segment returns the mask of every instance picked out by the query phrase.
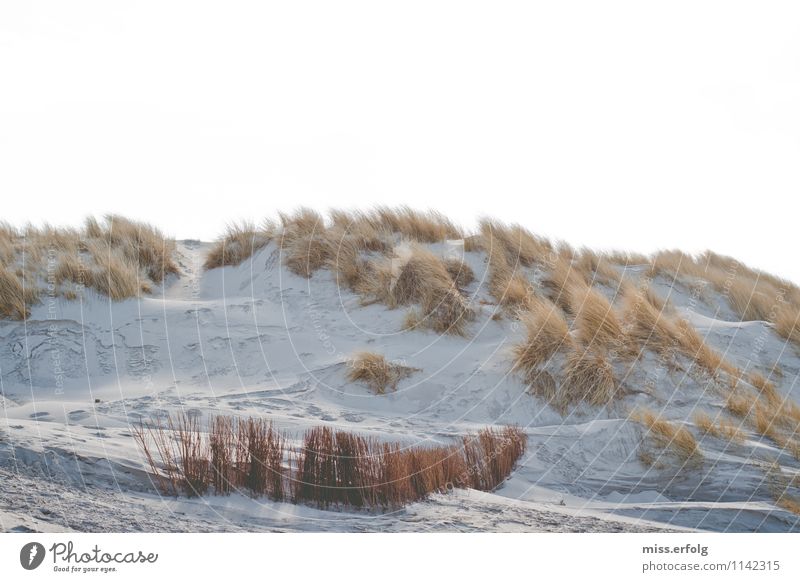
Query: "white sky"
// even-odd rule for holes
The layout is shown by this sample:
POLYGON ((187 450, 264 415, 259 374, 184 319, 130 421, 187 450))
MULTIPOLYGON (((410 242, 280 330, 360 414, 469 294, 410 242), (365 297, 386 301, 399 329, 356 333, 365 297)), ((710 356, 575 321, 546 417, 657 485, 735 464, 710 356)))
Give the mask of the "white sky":
POLYGON ((481 213, 520 222, 539 233, 595 248, 717 250, 799 282, 797 196, 800 184, 800 4, 796 2, 642 2, 468 2, 330 2, 79 2, 3 2, 0 7, 0 217, 13 223, 33 222, 75 223, 88 213, 116 212, 153 222, 177 237, 214 238, 228 222, 241 218, 258 219, 301 204, 316 207, 366 207, 375 202, 437 208, 468 226, 481 213))

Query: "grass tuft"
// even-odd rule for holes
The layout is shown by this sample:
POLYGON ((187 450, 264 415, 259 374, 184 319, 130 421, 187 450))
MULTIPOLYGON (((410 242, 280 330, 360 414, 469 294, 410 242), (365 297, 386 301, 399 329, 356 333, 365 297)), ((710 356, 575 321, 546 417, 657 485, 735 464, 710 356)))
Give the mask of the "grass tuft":
POLYGON ((591 288, 586 288, 570 295, 571 303, 571 310, 575 315, 575 321, 578 331, 578 337, 586 347, 598 347, 604 349, 617 349, 622 347, 624 343, 624 334, 622 326, 612 305, 603 295, 591 288))
POLYGON ((586 403, 592 406, 603 406, 611 402, 617 395, 618 387, 614 375, 613 367, 605 354, 597 349, 590 349, 576 348, 567 356, 564 373, 564 378, 559 395, 559 400, 563 408, 582 403, 586 403))
POLYGON ((217 240, 207 254, 204 266, 207 270, 227 266, 237 266, 268 244, 272 237, 268 230, 256 228, 254 224, 246 222, 229 225, 224 235, 217 240))
POLYGON ((572 348, 573 344, 568 325, 560 309, 548 300, 544 299, 538 299, 531 302, 527 310, 519 316, 527 332, 527 336, 524 342, 513 347, 514 360, 513 367, 514 371, 522 374, 526 382, 532 384, 534 379, 538 376, 539 368, 549 361, 559 350, 572 348))
POLYGON ((742 444, 745 440, 745 436, 738 426, 729 420, 723 418, 719 415, 713 420, 708 414, 698 411, 693 418, 694 423, 702 433, 737 444, 742 444))
POLYGON ((641 424, 647 429, 646 436, 658 447, 664 451, 670 450, 677 458, 685 463, 691 460, 697 460, 702 457, 699 447, 693 435, 685 427, 677 425, 663 418, 652 411, 644 409, 640 409, 632 412, 631 419, 641 424))
POLYGON ((370 352, 359 352, 352 357, 349 362, 350 369, 347 375, 349 382, 363 382, 376 394, 385 394, 387 390, 395 391, 399 381, 410 376, 416 370, 407 366, 387 361, 383 355, 370 352))

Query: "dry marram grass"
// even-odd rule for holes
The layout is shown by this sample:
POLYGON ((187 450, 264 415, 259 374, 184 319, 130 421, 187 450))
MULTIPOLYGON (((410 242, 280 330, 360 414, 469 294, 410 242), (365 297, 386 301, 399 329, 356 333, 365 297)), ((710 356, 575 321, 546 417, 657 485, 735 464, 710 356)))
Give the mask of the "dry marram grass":
POLYGON ((701 455, 699 447, 694 437, 689 430, 663 418, 652 411, 640 408, 632 413, 631 418, 646 427, 646 435, 656 446, 665 451, 669 450, 680 460, 684 462, 699 459, 701 455))
POLYGON ((399 269, 395 278, 393 272, 388 286, 383 289, 382 301, 390 307, 411 304, 419 304, 421 312, 412 320, 407 322, 412 327, 427 327, 437 332, 455 335, 466 335, 467 324, 474 318, 474 313, 468 302, 461 294, 442 260, 429 251, 418 246, 414 246, 408 259, 399 269))
POLYGON ((240 264, 266 245, 271 239, 271 233, 266 229, 257 228, 253 223, 243 222, 244 223, 233 224, 228 227, 224 235, 217 240, 208 252, 204 265, 207 270, 226 266, 235 266, 240 264))
POLYGON ((513 347, 514 360, 513 367, 514 371, 522 374, 529 384, 537 375, 540 367, 553 357, 559 350, 570 348, 573 344, 568 325, 561 311, 550 301, 543 299, 538 299, 531 302, 528 309, 519 316, 527 332, 527 336, 524 342, 513 347))
POLYGON ((738 426, 729 420, 718 415, 716 419, 712 419, 709 415, 703 412, 697 412, 693 418, 694 424, 705 434, 737 444, 742 444, 745 440, 745 435, 738 426))
POLYGON ((475 276, 474 272, 470 266, 464 262, 458 259, 448 259, 444 261, 444 266, 455 284, 460 290, 468 286, 475 280, 475 276))
POLYGON ((606 349, 616 349, 622 347, 624 343, 624 334, 622 326, 612 305, 603 295, 591 288, 588 287, 571 295, 571 310, 575 315, 575 323, 577 327, 579 338, 584 345, 591 347, 598 347, 606 349))
POLYGON ((387 361, 383 355, 370 352, 359 352, 352 357, 349 363, 350 368, 347 375, 349 382, 364 382, 375 394, 385 394, 387 390, 395 391, 399 381, 411 375, 416 369, 401 364, 387 361))
POLYGON ((576 348, 567 356, 564 373, 564 378, 559 395, 559 400, 564 407, 584 403, 594 406, 603 406, 609 403, 617 394, 618 388, 611 363, 603 352, 593 349, 576 348))
POLYGON ((177 274, 179 270, 173 258, 175 243, 152 226, 115 215, 108 215, 101 221, 88 217, 82 229, 60 228, 47 225, 40 227, 29 226, 20 231, 4 224, 0 229, 0 255, 3 261, 0 272, 0 312, 3 316, 18 319, 26 317, 30 308, 38 302, 41 289, 48 287, 56 295, 68 299, 76 298, 84 288, 90 288, 115 300, 121 300, 151 292, 153 285, 162 283, 167 276, 177 274))

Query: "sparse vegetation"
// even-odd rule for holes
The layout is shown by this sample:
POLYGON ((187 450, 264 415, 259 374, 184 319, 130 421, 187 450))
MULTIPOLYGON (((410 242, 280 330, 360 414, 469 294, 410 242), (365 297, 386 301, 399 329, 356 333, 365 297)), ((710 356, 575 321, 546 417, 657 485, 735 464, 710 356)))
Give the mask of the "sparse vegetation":
POLYGON ((513 350, 513 370, 521 374, 533 394, 541 397, 563 413, 571 406, 584 402, 593 406, 607 405, 617 394, 618 388, 613 369, 605 350, 599 347, 579 345, 573 339, 563 312, 546 298, 532 301, 528 310, 519 316, 526 328, 527 336, 524 342, 515 346, 513 350), (550 373, 543 369, 560 350, 566 353, 563 365, 563 380, 559 385, 550 373))
POLYGON ((716 419, 712 419, 709 415, 703 412, 697 412, 693 418, 695 425, 705 434, 737 444, 742 444, 745 440, 745 436, 738 426, 729 420, 717 415, 716 419))
POLYGON ((750 395, 742 390, 737 390, 728 396, 726 403, 726 409, 732 414, 748 424, 754 431, 775 443, 779 449, 800 460, 800 441, 797 440, 798 426, 800 426, 800 408, 792 401, 766 397, 760 398, 758 394, 750 395))
POLYGON ((160 491, 168 495, 228 494, 234 491, 244 491, 273 499, 312 504, 320 507, 339 506, 390 508, 423 499, 432 493, 467 487, 488 491, 497 487, 506 479, 525 450, 526 436, 518 427, 486 428, 473 435, 464 436, 458 444, 423 447, 407 447, 327 427, 314 427, 305 432, 300 448, 293 449, 287 445, 287 437, 264 420, 213 417, 204 431, 196 417, 182 416, 135 429, 134 434, 160 491))
POLYGON ((259 228, 248 222, 229 225, 224 235, 218 239, 208 252, 204 265, 207 270, 226 266, 237 266, 269 243, 273 235, 270 228, 259 228))
POLYGON ((519 225, 507 225, 491 219, 483 219, 480 223, 480 230, 483 237, 483 245, 489 253, 496 251, 502 252, 508 265, 514 270, 521 266, 528 267, 545 261, 547 254, 552 251, 552 246, 547 240, 537 237, 519 225))
POLYGON ((389 284, 380 288, 379 299, 390 307, 413 304, 419 304, 421 311, 413 321, 413 327, 425 326, 437 332, 455 335, 465 335, 468 322, 475 316, 467 301, 458 290, 443 261, 428 251, 418 246, 414 246, 405 262, 400 265, 396 272, 390 271, 389 284))
POLYGON ((6 269, 6 268, 0 265, 0 316, 8 318, 21 320, 27 316, 29 307, 37 301, 37 294, 29 287, 24 284, 24 276, 21 278, 15 273, 6 269))
POLYGON ((795 304, 782 304, 776 311, 773 323, 775 331, 782 337, 794 343, 795 345, 800 346, 800 308, 795 304))
POLYGON ((542 292, 575 320, 581 341, 609 348, 614 342, 617 355, 648 349, 661 353, 684 353, 713 376, 721 370, 732 376, 736 369, 696 339, 698 334, 677 329, 672 306, 649 287, 635 287, 618 266, 649 265, 647 276, 662 276, 691 288, 708 284, 727 297, 733 309, 745 319, 761 319, 771 322, 779 335, 800 345, 800 289, 790 283, 745 266, 732 259, 708 251, 698 257, 676 250, 658 252, 650 257, 628 253, 599 253, 586 249, 578 251, 563 243, 557 246, 517 225, 508 225, 488 218, 481 221, 479 235, 465 235, 464 231, 438 212, 418 212, 408 208, 379 207, 368 211, 330 210, 328 221, 316 211, 302 208, 291 214, 280 213, 278 226, 270 222, 259 228, 249 224, 235 225, 216 244, 208 255, 207 268, 238 264, 273 239, 279 241, 285 264, 293 273, 306 277, 323 268, 330 268, 342 286, 363 296, 365 302, 383 302, 390 306, 416 304, 420 307, 407 314, 406 329, 425 327, 444 333, 464 335, 473 311, 451 292, 442 292, 441 272, 448 272, 447 283, 461 290, 474 280, 474 273, 464 261, 435 259, 441 268, 419 271, 420 258, 427 250, 418 245, 411 265, 399 279, 392 256, 400 240, 422 244, 437 243, 448 239, 463 240, 465 252, 481 250, 487 254, 489 265, 487 277, 488 291, 509 316, 526 311, 531 300, 542 292), (623 293, 622 309, 609 309, 593 284, 602 284, 623 293), (418 276, 429 277, 437 290, 423 299, 410 299, 406 292, 420 288, 418 276), (535 287, 525 270, 536 267, 542 275, 535 287), (696 358, 686 352, 699 348, 696 358), (629 345, 618 345, 623 336, 629 345))
POLYGON ((744 321, 760 320, 772 323, 776 332, 782 337, 800 346, 800 288, 790 282, 747 266, 732 258, 707 251, 697 258, 679 251, 664 251, 653 256, 651 260, 651 274, 664 276, 691 285, 701 282, 707 282, 719 293, 724 296, 735 313, 744 321))
POLYGON ((571 348, 573 344, 568 325, 561 311, 552 303, 545 299, 538 299, 531 302, 527 311, 521 314, 520 318, 526 329, 527 336, 524 342, 515 346, 513 350, 514 359, 513 370, 521 374, 530 385, 538 375, 539 368, 552 358, 559 350, 571 348))
POLYGON ((161 284, 167 276, 179 273, 178 267, 173 257, 175 243, 152 226, 114 215, 108 215, 102 221, 92 218, 87 218, 83 229, 59 228, 46 225, 39 228, 31 226, 19 231, 7 225, 0 227, 0 255, 3 261, 0 267, 0 316, 21 319, 29 313, 30 307, 38 303, 42 288, 49 287, 48 293, 74 300, 84 288, 90 288, 114 300, 121 300, 151 292, 153 285, 161 284))
POLYGON ((285 258, 284 263, 289 270, 297 275, 309 278, 318 270, 329 264, 332 246, 325 233, 316 233, 299 237, 285 245, 285 258))
POLYGON ((646 292, 629 285, 623 291, 622 301, 623 325, 628 338, 640 352, 647 349, 664 354, 670 353, 675 345, 674 339, 678 334, 674 324, 669 316, 663 311, 659 310, 648 300, 646 292))
POLYGON ((354 237, 340 237, 331 239, 331 250, 329 254, 328 266, 334 274, 339 286, 360 294, 377 297, 382 296, 383 290, 390 284, 392 273, 389 266, 369 260, 363 256, 363 250, 358 239, 354 237))
POLYGON ((777 506, 796 515, 800 515, 800 496, 790 493, 790 489, 800 489, 800 482, 795 474, 792 478, 785 474, 780 464, 776 461, 773 461, 765 467, 766 477, 766 481, 772 496, 777 506))
POLYGON ((640 409, 632 412, 631 419, 645 426, 646 432, 645 436, 658 448, 662 451, 670 451, 684 464, 689 461, 697 460, 702 456, 696 440, 689 430, 665 419, 650 410, 640 409))
MULTIPOLYGON (((153 226, 140 222, 133 221, 117 215, 107 215, 103 224, 99 224, 90 218, 86 228, 87 232, 100 233, 93 238, 104 241, 109 248, 117 250, 124 258, 138 270, 143 270, 148 279, 156 283, 160 283, 169 275, 178 274, 178 268, 173 259, 174 242, 165 238, 163 234, 153 226)), ((75 240, 69 232, 68 238, 75 240)))
POLYGON ((387 390, 395 391, 399 381, 411 375, 416 369, 397 363, 387 361, 383 355, 370 352, 359 352, 352 357, 348 363, 349 369, 347 376, 350 382, 364 382, 375 394, 385 394, 387 390))
POLYGON ((650 275, 662 275, 669 279, 676 280, 679 278, 696 279, 705 277, 706 273, 706 269, 690 254, 677 250, 666 250, 655 253, 649 260, 650 266, 650 275))
POLYGON ((717 377, 720 372, 725 372, 730 379, 737 379, 741 372, 714 349, 710 347, 695 329, 685 320, 677 318, 674 322, 674 341, 676 349, 703 369, 713 377, 717 377))
POLYGON ((779 398, 775 384, 761 374, 753 371, 748 377, 748 379, 751 384, 767 402, 778 402, 779 398))
POLYGON ((603 295, 589 287, 570 295, 571 305, 571 310, 575 315, 575 321, 578 331, 578 337, 585 346, 606 349, 621 349, 625 342, 622 326, 612 305, 603 295))
POLYGON ((622 279, 622 274, 615 268, 611 259, 605 254, 595 252, 589 249, 582 249, 576 263, 577 268, 582 274, 587 284, 592 285, 599 283, 612 287, 618 286, 622 279))
POLYGON ((558 397, 558 385, 554 376, 550 373, 544 370, 535 370, 532 375, 529 375, 527 381, 529 385, 528 392, 532 395, 540 398, 556 409, 563 410, 562 404, 558 397))
POLYGON ((89 272, 86 280, 91 287, 114 300, 122 300, 137 296, 142 291, 146 291, 147 287, 141 287, 145 281, 136 266, 120 253, 113 250, 109 247, 107 251, 101 247, 96 249, 94 244, 89 247, 94 258, 95 267, 89 272))
POLYGON ((585 403, 594 406, 602 406, 608 404, 617 394, 618 387, 614 375, 613 367, 604 353, 596 349, 577 347, 567 357, 564 369, 564 378, 558 398, 563 407, 585 403))
POLYGON ((586 290, 587 284, 578 269, 569 261, 562 258, 552 263, 542 281, 543 287, 549 298, 571 316, 575 314, 574 308, 579 304, 578 299, 586 290))
POLYGON ((489 264, 488 287, 489 292, 499 305, 515 313, 528 308, 528 304, 535 295, 531 285, 523 275, 512 267, 505 249, 496 245, 489 248, 489 264))
POLYGON ((448 259, 444 261, 444 265, 447 271, 457 288, 462 289, 470 285, 475 279, 475 274, 471 267, 466 263, 457 259, 448 259))

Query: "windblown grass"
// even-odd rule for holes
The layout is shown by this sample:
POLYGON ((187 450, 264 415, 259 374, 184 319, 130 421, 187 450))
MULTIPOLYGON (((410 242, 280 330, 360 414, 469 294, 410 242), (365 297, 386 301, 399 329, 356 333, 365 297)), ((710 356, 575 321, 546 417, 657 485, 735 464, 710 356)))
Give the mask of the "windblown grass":
POLYGON ((796 515, 800 515, 800 497, 794 496, 787 493, 783 493, 775 497, 776 504, 781 508, 796 515))
POLYGON ((156 283, 160 283, 169 275, 178 273, 179 269, 173 259, 174 242, 165 238, 163 234, 153 226, 116 215, 107 215, 103 224, 97 222, 90 218, 87 222, 86 231, 99 235, 92 237, 106 242, 109 248, 116 250, 138 270, 143 270, 149 279, 156 283))
POLYGON ((589 249, 582 249, 576 261, 576 267, 583 276, 587 284, 592 285, 596 283, 601 283, 610 287, 614 287, 621 283, 622 277, 621 273, 615 268, 611 259, 605 253, 598 253, 589 249))
POLYGON ((542 280, 542 284, 547 296, 567 313, 575 315, 574 309, 579 303, 578 299, 584 294, 588 286, 580 272, 571 262, 562 259, 552 263, 542 280))
POLYGON ((489 269, 487 282, 489 292, 499 305, 514 313, 527 308, 535 293, 533 287, 524 274, 521 268, 544 264, 552 253, 552 246, 547 240, 537 237, 518 225, 508 225, 489 219, 483 219, 480 224, 482 249, 488 254, 489 269))
POLYGON ((707 274, 707 269, 697 260, 691 255, 682 251, 676 250, 665 250, 653 254, 650 258, 650 275, 662 275, 671 280, 704 278, 707 274))
POLYGON ((800 427, 800 408, 793 401, 776 398, 760 398, 756 395, 748 394, 740 389, 727 396, 726 408, 730 413, 746 422, 755 432, 772 441, 784 452, 800 460, 800 441, 798 441, 798 427, 800 427))
POLYGON ((29 307, 38 301, 38 292, 37 288, 31 286, 30 282, 26 283, 24 273, 22 277, 0 265, 0 317, 21 320, 26 318, 29 312, 29 307))
POLYGON ((772 318, 771 314, 780 300, 778 292, 768 283, 747 277, 737 277, 731 281, 725 290, 728 301, 734 311, 745 321, 753 321, 757 320, 768 321, 772 318))
POLYGON ((705 434, 737 444, 742 444, 745 440, 745 435, 740 429, 738 425, 719 415, 715 418, 712 418, 707 414, 703 412, 697 412, 693 418, 694 424, 705 434))
POLYGON ((513 312, 527 309, 534 296, 534 291, 531 285, 521 273, 513 267, 508 258, 506 251, 502 247, 494 246, 489 249, 489 264, 488 287, 489 292, 499 305, 513 312))
MULTIPOLYGON (((384 287, 379 299, 390 307, 413 304, 419 304, 421 313, 413 315, 413 319, 408 319, 409 328, 426 327, 439 333, 466 336, 468 323, 473 319, 474 313, 468 302, 459 291, 442 260, 420 246, 414 246, 407 261, 399 267, 395 278, 393 271, 388 286, 384 287)), ((376 280, 385 279, 385 275, 376 280)))
POLYGON ((693 361, 713 377, 717 377, 723 371, 730 379, 738 378, 741 372, 718 352, 707 344, 697 331, 685 320, 678 318, 674 320, 674 342, 677 350, 693 361))
POLYGON ((108 215, 101 221, 91 217, 86 220, 83 229, 59 228, 47 225, 40 227, 28 226, 21 231, 6 225, 0 227, 0 252, 3 262, 0 278, 0 315, 19 319, 26 316, 30 308, 38 302, 41 289, 48 288, 48 293, 70 299, 76 298, 84 288, 90 288, 115 300, 121 300, 151 292, 153 285, 162 283, 167 276, 179 273, 178 267, 173 258, 175 243, 152 226, 115 215, 108 215))
POLYGON ((660 313, 671 314, 674 310, 669 301, 660 296, 651 286, 647 286, 641 290, 643 299, 649 303, 654 308, 660 313))
POLYGON ((800 309, 796 305, 784 304, 777 308, 773 322, 775 331, 784 338, 792 342, 796 345, 800 346, 800 309))
POLYGON ((224 235, 217 240, 208 252, 204 265, 207 270, 227 266, 237 266, 250 257, 259 250, 267 245, 272 238, 272 234, 268 228, 258 228, 250 222, 229 225, 224 235))
POLYGON ((159 489, 169 495, 227 494, 239 490, 273 499, 312 504, 319 507, 342 506, 378 508, 391 508, 422 499, 435 492, 445 493, 455 487, 493 490, 506 479, 525 450, 526 436, 518 427, 488 428, 464 437, 456 444, 425 447, 406 447, 327 427, 310 428, 302 437, 302 446, 296 449, 288 448, 286 437, 264 420, 213 417, 204 431, 196 418, 183 415, 176 419, 136 428, 134 434, 159 489))
POLYGON ((383 355, 370 352, 359 352, 352 357, 349 362, 348 380, 352 382, 364 382, 375 394, 385 394, 387 390, 395 391, 399 381, 410 376, 416 369, 401 364, 387 361, 383 355))
POLYGON ((765 398, 767 402, 771 402, 773 403, 778 402, 780 398, 777 391, 776 385, 761 374, 756 372, 751 372, 748 377, 748 380, 753 387, 758 391, 761 396, 765 398))
POLYGON ((113 300, 122 300, 138 296, 143 291, 147 292, 149 284, 147 278, 142 275, 136 265, 120 252, 112 247, 107 247, 102 243, 93 242, 87 247, 94 259, 94 266, 88 274, 88 279, 84 279, 90 286, 113 300))
POLYGON ((440 242, 449 239, 464 239, 464 232, 441 213, 432 210, 425 212, 416 211, 406 206, 395 209, 384 207, 379 207, 368 213, 368 218, 372 223, 392 232, 402 235, 406 238, 417 242, 428 243, 440 242))
POLYGON ((470 285, 475 279, 475 274, 471 267, 466 263, 458 259, 446 259, 444 262, 444 266, 457 288, 462 289, 470 285))
POLYGON ((665 419, 650 410, 644 409, 638 409, 632 413, 631 419, 643 425, 646 429, 646 437, 654 443, 661 451, 670 451, 681 461, 685 463, 694 460, 699 460, 702 456, 698 445, 694 437, 689 430, 665 419))
POLYGON ((491 252, 498 249, 505 255, 506 261, 514 270, 520 266, 529 267, 537 263, 544 262, 547 256, 552 250, 552 246, 547 240, 534 235, 519 225, 507 225, 495 220, 485 218, 480 221, 480 230, 483 237, 483 245, 491 252))
POLYGON ((554 376, 548 371, 535 369, 532 373, 527 375, 526 380, 528 384, 528 393, 543 400, 549 405, 562 412, 565 410, 563 404, 558 397, 558 383, 554 376))
POLYGON ((572 348, 573 344, 568 325, 560 309, 548 300, 544 299, 538 299, 531 302, 527 310, 519 316, 526 329, 527 336, 524 342, 513 347, 513 371, 520 373, 529 384, 533 383, 539 372, 539 368, 549 361, 559 350, 572 348))
POLYGON ((618 387, 611 362, 604 349, 575 345, 562 311, 547 299, 537 299, 531 302, 528 310, 519 316, 527 331, 526 341, 513 347, 513 371, 521 374, 531 393, 544 399, 563 414, 571 406, 586 403, 592 406, 603 406, 612 401, 618 394, 618 387), (542 368, 561 350, 567 352, 563 369, 563 379, 559 386, 552 374, 542 368))
POLYGON ((646 292, 633 286, 626 286, 623 291, 622 299, 623 327, 629 340, 641 351, 647 349, 663 354, 668 353, 673 349, 678 331, 670 317, 662 310, 657 309, 648 299, 646 292))
POLYGON ((800 288, 790 282, 765 272, 751 268, 732 258, 708 251, 700 257, 699 262, 703 264, 705 279, 710 282, 717 291, 726 297, 733 311, 744 321, 766 321, 772 323, 777 334, 800 346, 800 288))
POLYGON ((281 247, 289 244, 299 239, 322 234, 326 229, 325 221, 322 215, 311 208, 301 207, 291 213, 278 212, 280 227, 279 237, 281 241, 281 247))
POLYGON ((384 253, 385 254, 391 250, 394 244, 393 233, 387 226, 378 221, 372 219, 368 214, 361 212, 347 212, 339 210, 331 210, 329 214, 332 225, 331 230, 333 234, 330 238, 335 242, 344 239, 350 239, 356 247, 364 251, 384 253))
POLYGON ((651 350, 669 358, 679 354, 687 358, 716 380, 723 372, 733 384, 741 374, 738 368, 725 359, 722 355, 706 343, 703 338, 689 322, 675 315, 666 303, 657 296, 651 294, 649 287, 643 289, 629 285, 623 288, 622 298, 623 328, 629 349, 641 352, 651 350))
POLYGON ((558 400, 564 408, 582 403, 592 406, 603 406, 609 403, 617 396, 618 388, 611 363, 603 351, 595 349, 586 349, 578 347, 571 352, 567 357, 564 370, 564 380, 558 395, 558 400))
POLYGON ((571 310, 575 315, 575 321, 578 331, 578 337, 585 346, 617 350, 625 344, 625 335, 620 321, 613 306, 604 296, 590 287, 571 294, 571 310))
POLYGON ((379 206, 369 211, 361 212, 351 212, 336 210, 330 212, 331 221, 337 227, 341 228, 350 236, 356 236, 365 241, 372 241, 369 245, 371 250, 379 250, 386 245, 387 235, 398 235, 408 240, 424 243, 435 243, 450 239, 464 239, 464 233, 457 225, 440 213, 435 211, 420 212, 405 206, 396 209, 383 206, 379 206))
POLYGON ((426 249, 420 246, 414 246, 406 262, 399 268, 396 279, 387 291, 386 303, 390 306, 405 305, 422 302, 431 287, 439 289, 443 293, 456 289, 454 282, 442 260, 426 249))
POLYGON ((363 248, 355 237, 340 237, 330 239, 331 248, 328 258, 328 267, 333 273, 339 287, 343 287, 357 293, 383 298, 383 291, 389 285, 391 277, 391 268, 383 268, 382 273, 378 273, 381 267, 363 256, 363 248))
POLYGON ((330 240, 325 232, 321 232, 299 237, 286 244, 283 250, 285 254, 284 263, 289 270, 297 275, 309 278, 318 270, 329 264, 333 247, 330 240))

